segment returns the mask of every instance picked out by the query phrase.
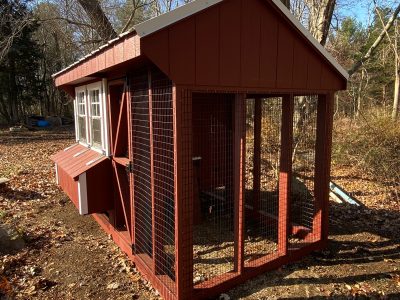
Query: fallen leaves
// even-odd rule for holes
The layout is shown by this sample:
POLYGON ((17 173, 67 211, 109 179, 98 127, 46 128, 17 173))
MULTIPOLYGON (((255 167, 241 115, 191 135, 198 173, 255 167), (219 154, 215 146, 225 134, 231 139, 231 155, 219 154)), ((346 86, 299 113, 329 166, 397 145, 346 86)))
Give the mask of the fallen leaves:
POLYGON ((5 276, 0 276, 0 297, 3 296, 11 296, 12 294, 12 289, 11 285, 5 276))

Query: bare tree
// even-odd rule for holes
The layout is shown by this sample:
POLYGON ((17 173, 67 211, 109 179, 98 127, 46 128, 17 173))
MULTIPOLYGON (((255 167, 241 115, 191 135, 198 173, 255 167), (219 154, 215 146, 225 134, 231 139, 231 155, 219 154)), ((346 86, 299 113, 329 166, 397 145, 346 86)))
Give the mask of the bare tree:
POLYGON ((79 3, 85 11, 89 18, 96 31, 104 42, 114 38, 118 36, 116 32, 102 9, 98 0, 78 0, 79 3))
POLYGON ((357 61, 353 65, 348 71, 349 75, 351 76, 356 72, 357 72, 362 65, 373 56, 376 50, 383 40, 386 34, 386 32, 390 30, 394 23, 400 11, 400 2, 393 14, 390 18, 387 23, 384 27, 379 35, 371 46, 365 54, 357 61))
POLYGON ((392 118, 393 120, 397 120, 398 116, 399 108, 399 100, 400 80, 400 61, 398 49, 398 39, 399 37, 397 20, 396 19, 395 26, 394 44, 395 62, 395 80, 394 97, 393 101, 392 118))
POLYGON ((0 28, 6 28, 4 27, 10 28, 10 32, 0 34, 0 63, 4 59, 13 43, 14 39, 20 36, 23 31, 25 27, 32 23, 32 18, 28 15, 23 16, 20 18, 14 18, 14 15, 10 12, 6 12, 12 7, 4 3, 0 3, 0 10, 8 13, 2 13, 0 19, 0 28), (9 24, 11 26, 5 26, 9 24))

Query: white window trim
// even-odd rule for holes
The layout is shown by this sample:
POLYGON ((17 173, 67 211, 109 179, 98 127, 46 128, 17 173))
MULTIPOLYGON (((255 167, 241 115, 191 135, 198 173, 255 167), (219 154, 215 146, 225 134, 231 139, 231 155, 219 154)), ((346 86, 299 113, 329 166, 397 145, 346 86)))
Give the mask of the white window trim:
POLYGON ((90 139, 88 124, 88 108, 86 86, 82 86, 75 88, 75 96, 76 94, 75 101, 75 121, 76 141, 77 141, 81 144, 87 146, 89 145, 89 137, 90 139), (84 142, 80 141, 79 122, 79 103, 78 98, 80 93, 84 92, 85 111, 86 135, 86 142, 84 142))
POLYGON ((109 135, 109 122, 107 112, 108 112, 107 97, 107 79, 102 79, 104 80, 90 84, 78 87, 75 90, 76 95, 74 103, 75 117, 75 127, 76 139, 80 144, 90 148, 93 150, 106 155, 106 156, 110 156, 109 135), (90 92, 94 90, 99 90, 100 113, 101 125, 101 147, 93 146, 91 118, 92 118, 92 109, 91 105, 90 92), (79 115, 78 98, 79 92, 84 92, 85 94, 86 125, 86 134, 87 136, 86 143, 79 141, 79 128, 78 119, 79 115))

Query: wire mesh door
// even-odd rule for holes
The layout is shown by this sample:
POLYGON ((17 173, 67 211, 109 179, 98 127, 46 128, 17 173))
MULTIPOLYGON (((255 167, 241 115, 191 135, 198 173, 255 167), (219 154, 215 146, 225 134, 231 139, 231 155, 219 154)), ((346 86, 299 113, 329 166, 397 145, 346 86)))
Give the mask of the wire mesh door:
POLYGON ((318 101, 318 95, 306 95, 304 96, 298 96, 294 97, 293 133, 292 148, 292 169, 291 192, 290 220, 291 230, 289 238, 289 247, 293 249, 298 248, 314 241, 312 233, 315 229, 314 220, 316 211, 316 197, 315 184, 317 129, 318 101))
POLYGON ((234 245, 235 241, 234 232, 233 157, 233 111, 235 96, 231 94, 206 94, 194 93, 192 105, 193 110, 193 156, 194 208, 193 215, 194 223, 193 236, 194 284, 207 281, 217 276, 234 270, 234 245))
POLYGON ((245 207, 246 211, 245 220, 245 239, 244 243, 245 265, 251 265, 255 260, 263 259, 268 260, 270 256, 276 254, 278 248, 279 186, 280 157, 281 141, 282 109, 282 97, 246 99, 246 152, 245 175, 245 207))
POLYGON ((134 252, 152 271, 154 275, 160 275, 159 277, 170 291, 175 291, 175 221, 174 144, 173 111, 172 82, 168 77, 156 68, 149 68, 137 73, 131 77, 132 150, 133 178, 133 193, 135 224, 134 252))

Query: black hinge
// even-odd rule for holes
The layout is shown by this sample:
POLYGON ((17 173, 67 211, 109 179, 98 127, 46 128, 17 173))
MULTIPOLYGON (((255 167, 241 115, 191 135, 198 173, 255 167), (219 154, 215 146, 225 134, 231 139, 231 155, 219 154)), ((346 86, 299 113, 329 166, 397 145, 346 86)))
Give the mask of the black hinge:
POLYGON ((133 163, 131 160, 126 166, 126 171, 129 173, 133 173, 133 163))

